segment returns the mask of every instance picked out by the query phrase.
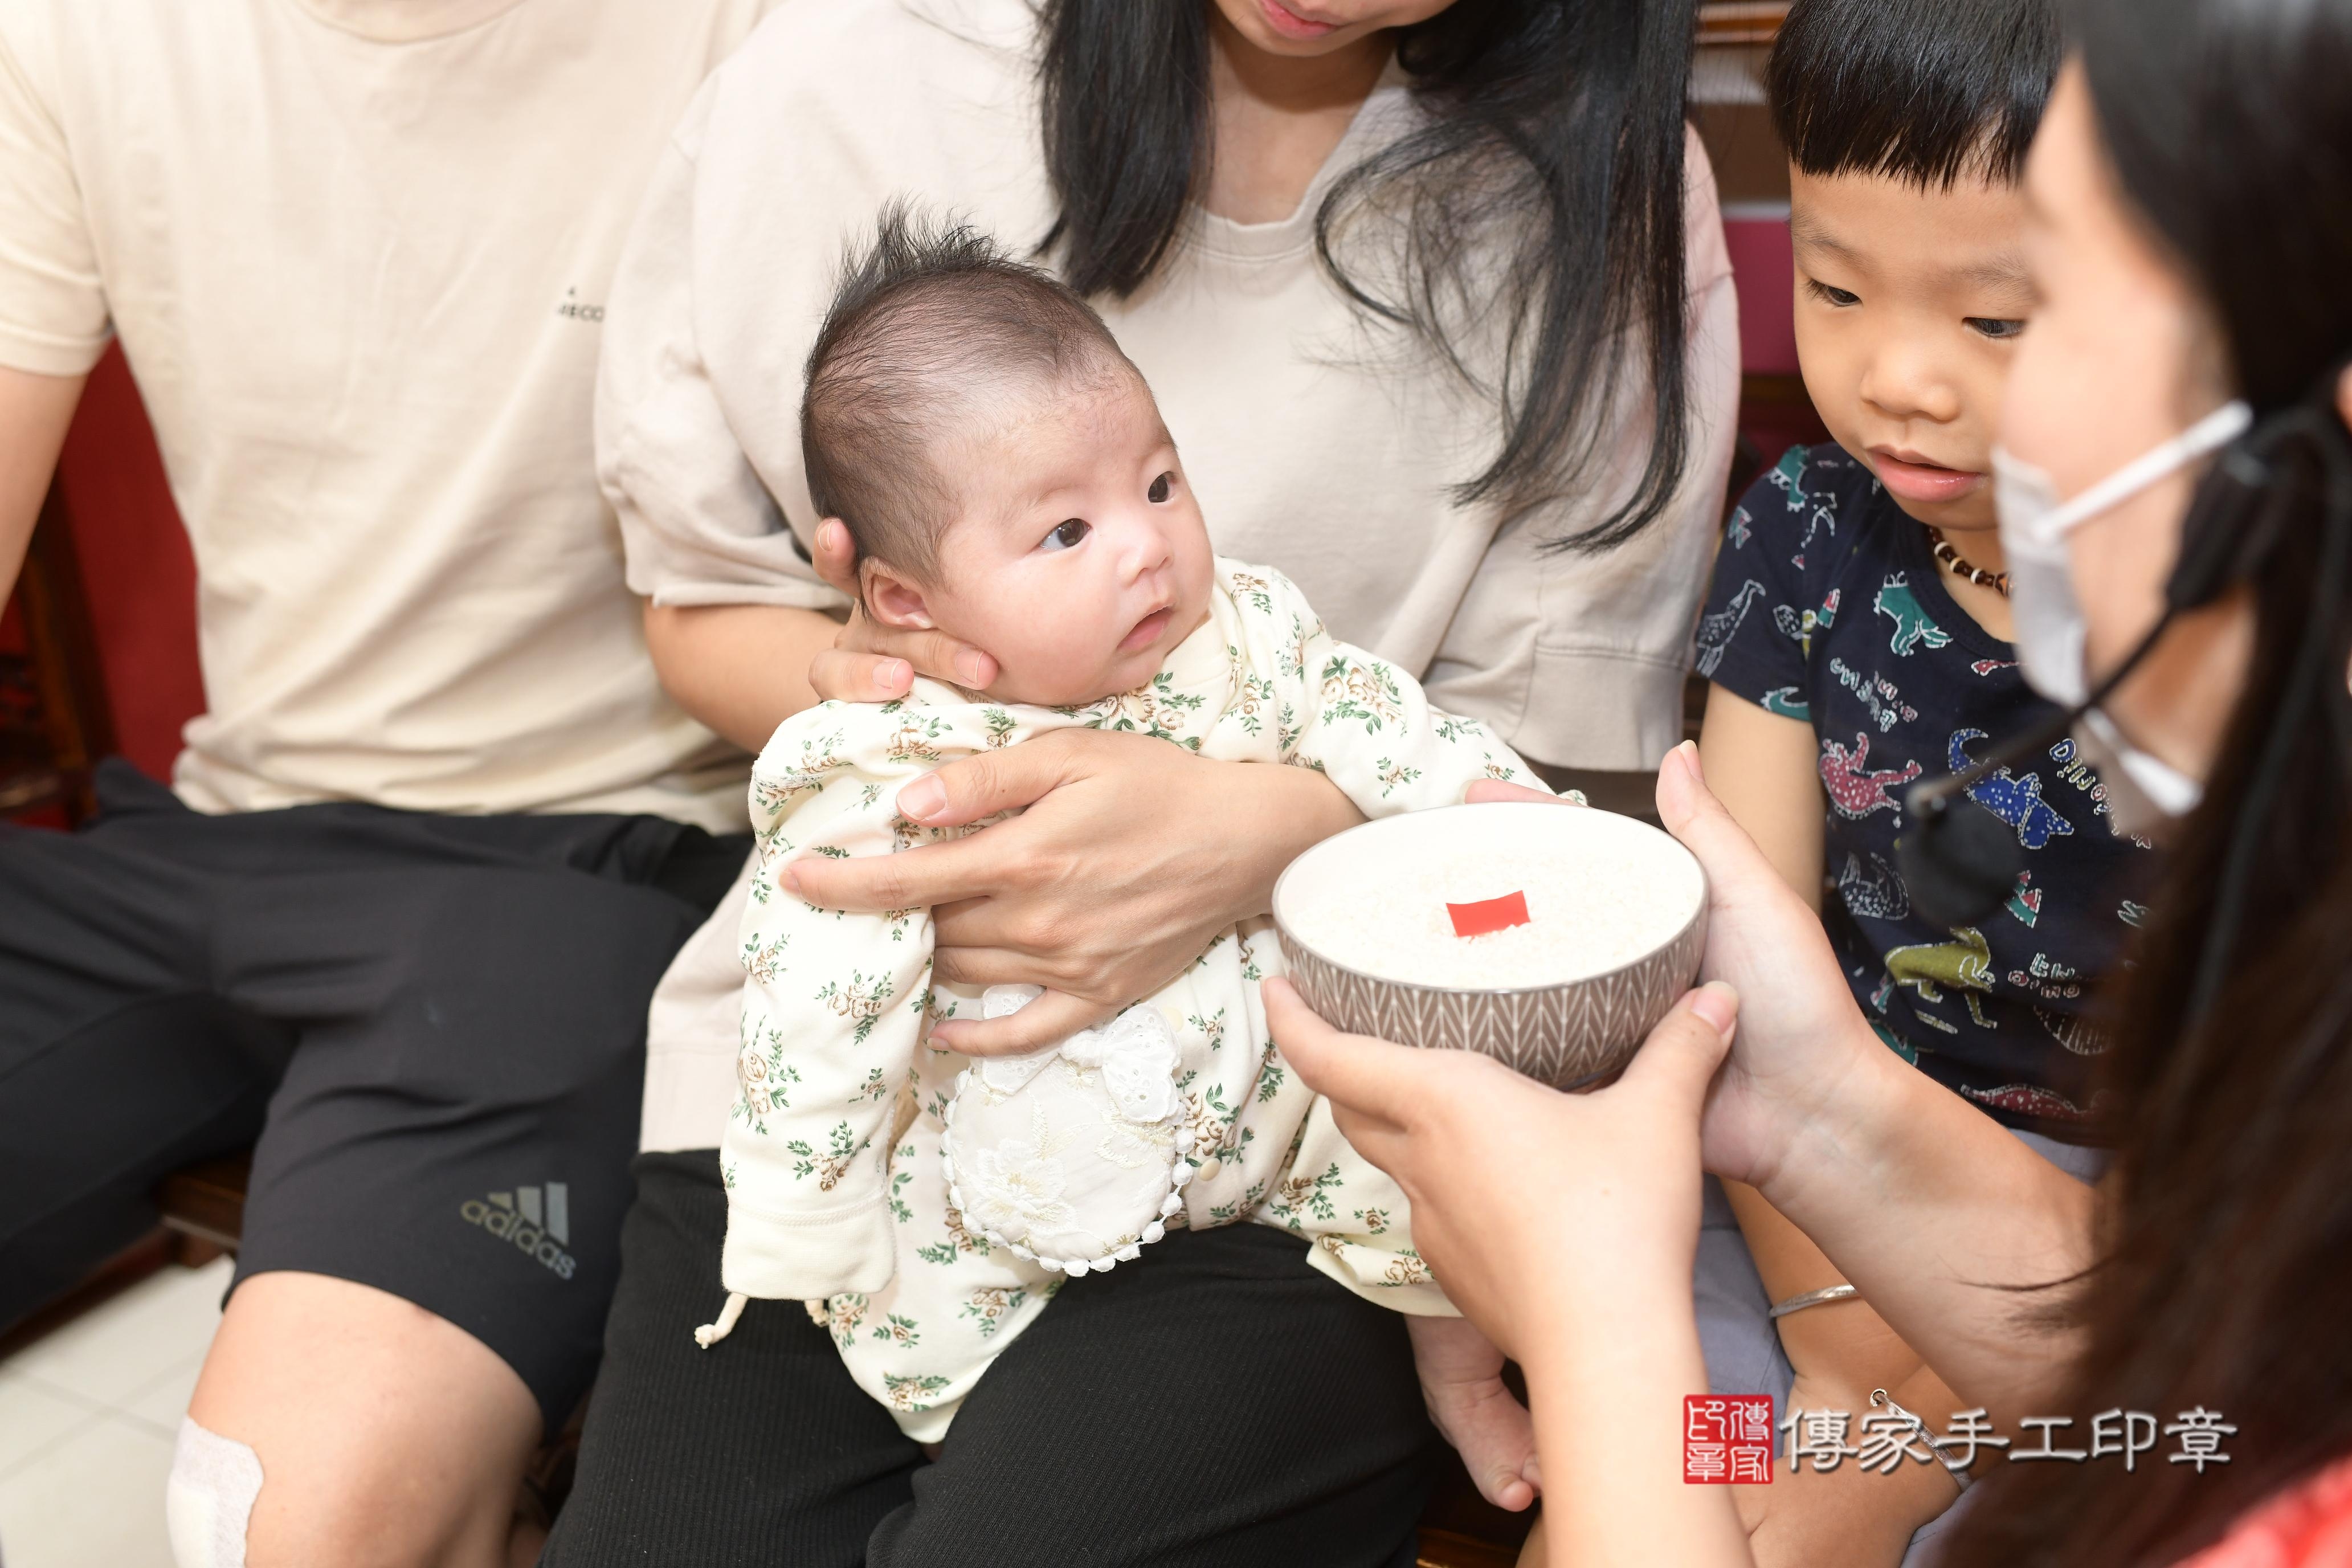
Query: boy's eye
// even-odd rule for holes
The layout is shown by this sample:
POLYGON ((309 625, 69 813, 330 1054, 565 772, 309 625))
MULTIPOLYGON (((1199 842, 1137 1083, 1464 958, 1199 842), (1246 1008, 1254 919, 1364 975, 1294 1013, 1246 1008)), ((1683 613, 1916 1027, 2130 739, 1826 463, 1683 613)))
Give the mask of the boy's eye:
POLYGON ((1969 329, 1990 340, 2004 341, 2014 338, 2025 329, 2025 321, 1987 318, 1967 318, 1965 323, 1969 329))
POLYGON ((1090 524, 1083 520, 1073 518, 1065 521, 1047 534, 1039 546, 1042 550, 1057 551, 1071 548, 1081 542, 1090 531, 1090 524))
POLYGON ((1164 472, 1152 480, 1148 491, 1148 500, 1155 505, 1168 500, 1171 493, 1174 476, 1171 472, 1164 472))
POLYGON ((1816 298, 1834 307, 1846 307, 1861 303, 1860 297, 1851 291, 1827 285, 1809 279, 1806 285, 1809 291, 1816 298))

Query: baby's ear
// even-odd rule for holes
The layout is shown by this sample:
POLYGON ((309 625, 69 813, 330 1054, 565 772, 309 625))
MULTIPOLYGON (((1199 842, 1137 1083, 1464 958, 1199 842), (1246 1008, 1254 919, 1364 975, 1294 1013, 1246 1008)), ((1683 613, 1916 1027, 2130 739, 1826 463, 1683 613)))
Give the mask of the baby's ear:
POLYGON ((899 629, 932 629, 935 626, 921 586, 887 564, 869 556, 858 563, 861 589, 866 615, 879 624, 899 629))

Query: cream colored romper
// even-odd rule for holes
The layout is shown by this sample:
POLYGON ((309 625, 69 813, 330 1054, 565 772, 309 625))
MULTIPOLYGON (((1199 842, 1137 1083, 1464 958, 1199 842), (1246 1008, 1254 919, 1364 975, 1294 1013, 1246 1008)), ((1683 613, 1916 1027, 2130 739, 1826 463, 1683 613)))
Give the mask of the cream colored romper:
MULTIPOLYGON (((1284 969, 1270 921, 1251 920, 1221 934, 1186 973, 1110 1026, 1132 1069, 1143 1037, 1173 1046, 1169 1063, 1121 1081, 1090 1031, 1037 1073, 1059 1073, 1062 1122, 1036 1110, 1034 1136, 996 1139, 978 1155, 961 1146, 955 1204, 940 1154, 969 1058, 925 1043, 932 1019, 981 1014, 981 993, 929 983, 933 922, 923 908, 871 916, 820 910, 779 887, 778 873, 796 857, 887 854, 969 830, 923 828, 895 814, 897 790, 945 763, 1072 725, 1154 735, 1218 760, 1290 763, 1320 769, 1370 817, 1456 803, 1482 777, 1535 783, 1515 754, 1475 722, 1433 710, 1409 675, 1330 637, 1286 577, 1220 559, 1209 621, 1179 647, 1149 686, 1076 710, 999 704, 928 679, 886 706, 823 703, 782 725, 754 767, 751 805, 760 849, 740 937, 744 988, 737 1095, 721 1147, 730 1211, 722 1269, 726 1289, 752 1298, 803 1300, 831 1332, 852 1374, 919 1441, 937 1440, 992 1358, 1047 1304, 1073 1259, 989 1238, 1014 1225, 1034 1238, 1063 1234, 1106 1197, 1099 1179, 1130 1167, 1162 1197, 1165 1228, 1263 1223, 1308 1237, 1312 1265, 1364 1297, 1409 1313, 1452 1313, 1412 1245, 1402 1193, 1339 1135, 1326 1104, 1297 1080, 1269 1037, 1257 982, 1284 969), (1066 1120, 1086 1092, 1108 1109, 1085 1128, 1066 1120)), ((1163 1230, 1159 1223, 1097 1238, 1097 1268, 1134 1257, 1163 1230)), ((958 1110, 1021 1087, 1032 1068, 994 1059, 958 1110)))

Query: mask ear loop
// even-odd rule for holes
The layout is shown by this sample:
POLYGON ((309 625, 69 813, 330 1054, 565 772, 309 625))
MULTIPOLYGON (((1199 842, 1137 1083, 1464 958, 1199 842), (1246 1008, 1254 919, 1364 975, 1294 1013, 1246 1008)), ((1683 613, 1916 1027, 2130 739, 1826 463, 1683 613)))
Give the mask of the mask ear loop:
MULTIPOLYGON (((2320 689, 2338 625, 2328 605, 2340 594, 2352 555, 2352 455, 2333 416, 2305 406, 2282 421, 2261 445, 2267 449, 2295 437, 2305 437, 2323 473, 2322 552, 2314 581, 2306 625, 2289 673, 2287 687, 2263 743, 2250 791, 2234 821, 2215 905, 2187 1006, 2187 1028, 2199 1027, 2218 998, 2242 921, 2256 842, 2276 800, 2290 753, 2302 730, 2301 718, 2320 689)), ((2222 553, 2204 540, 2193 541, 2210 563, 2215 556, 2228 563, 2206 583, 2181 583, 2184 573, 2176 572, 2175 585, 2202 594, 2179 607, 2208 602, 2230 582, 2242 579, 2266 553, 2284 525, 2284 505, 2267 506, 2245 548, 2222 553)), ((2256 465, 2263 491, 2275 476, 2265 458, 2245 451, 2232 453, 2241 463, 2256 465)), ((2253 476, 2241 469, 2231 476, 2242 486, 2253 476)), ((2182 567, 2191 564, 2186 543, 2182 567)), ((2341 732, 2341 719, 2329 726, 2341 732)))
POLYGON ((1967 810, 1966 793, 1988 776, 2043 751, 2136 672, 2182 611, 2209 603, 2266 549, 2276 530, 2259 527, 2251 533, 2233 525, 2262 500, 2273 476, 2250 448, 2256 438, 2243 436, 2222 449, 2214 468, 2197 489, 2181 531, 2181 555, 2166 585, 2162 613, 2131 649, 2076 703, 1955 773, 1914 784, 1904 798, 1911 826, 1895 845, 1897 866, 1916 910, 1936 924, 1954 929, 1976 922, 1997 910, 2025 868, 2024 853, 2005 825, 1989 812, 1967 810))

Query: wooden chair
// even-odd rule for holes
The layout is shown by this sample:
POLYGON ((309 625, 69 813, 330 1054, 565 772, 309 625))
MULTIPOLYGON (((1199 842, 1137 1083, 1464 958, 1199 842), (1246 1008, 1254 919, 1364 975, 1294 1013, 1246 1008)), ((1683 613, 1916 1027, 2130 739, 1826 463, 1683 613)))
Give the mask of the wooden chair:
POLYGON ((77 824, 94 813, 93 776, 97 762, 113 749, 113 729, 65 497, 53 484, 35 529, 12 602, 22 646, 18 651, 0 652, 0 816, 77 824))

